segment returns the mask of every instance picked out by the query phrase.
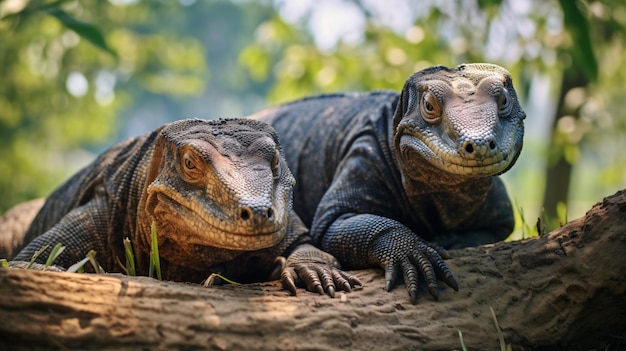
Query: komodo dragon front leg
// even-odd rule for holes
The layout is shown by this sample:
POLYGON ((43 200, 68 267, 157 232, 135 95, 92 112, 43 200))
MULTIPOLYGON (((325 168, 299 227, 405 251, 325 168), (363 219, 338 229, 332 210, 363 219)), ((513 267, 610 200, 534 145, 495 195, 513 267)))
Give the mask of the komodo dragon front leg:
POLYGON ((94 197, 88 203, 73 209, 64 216, 43 235, 38 236, 16 255, 10 264, 15 267, 26 267, 33 256, 39 251, 46 248, 39 256, 40 257, 34 267, 40 269, 47 269, 42 264, 44 259, 48 257, 53 246, 60 242, 64 247, 63 254, 56 259, 51 270, 64 270, 83 259, 90 250, 101 253, 100 257, 105 258, 107 239, 106 229, 109 216, 106 196, 101 186, 94 197))

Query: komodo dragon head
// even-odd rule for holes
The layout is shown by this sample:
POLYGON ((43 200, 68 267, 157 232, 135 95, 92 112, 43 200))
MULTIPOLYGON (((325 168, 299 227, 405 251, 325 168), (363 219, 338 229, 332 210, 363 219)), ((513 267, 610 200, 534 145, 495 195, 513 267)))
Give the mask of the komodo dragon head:
POLYGON ((160 132, 149 168, 145 191, 145 213, 150 221, 155 221, 159 236, 185 245, 192 244, 241 251, 249 251, 275 246, 284 238, 287 228, 288 213, 292 207, 292 191, 295 181, 286 164, 275 132, 267 123, 246 119, 216 120, 218 121, 188 120, 175 122, 164 127, 160 132))
POLYGON ((415 73, 407 80, 401 94, 401 100, 394 116, 394 151, 404 173, 410 176, 411 169, 423 168, 424 159, 429 164, 448 173, 450 178, 480 177, 497 175, 506 171, 514 164, 520 153, 522 147, 524 130, 523 121, 525 114, 520 106, 508 71, 499 66, 491 64, 464 64, 451 69, 443 66, 431 67, 415 73))

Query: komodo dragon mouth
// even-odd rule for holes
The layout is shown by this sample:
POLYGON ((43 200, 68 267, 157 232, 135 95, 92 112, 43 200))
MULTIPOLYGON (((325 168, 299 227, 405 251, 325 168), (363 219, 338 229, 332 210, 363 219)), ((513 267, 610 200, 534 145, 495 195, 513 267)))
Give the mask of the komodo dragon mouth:
MULTIPOLYGON (((511 143, 510 147, 503 149, 499 148, 488 157, 480 159, 469 159, 460 155, 458 149, 453 148, 443 143, 440 137, 436 137, 431 133, 422 134, 418 133, 412 133, 407 129, 402 137, 400 142, 403 153, 407 154, 416 153, 422 158, 426 159, 432 164, 438 168, 453 174, 469 176, 491 176, 500 174, 506 171, 513 165, 520 153, 521 149, 521 143, 511 143)), ((489 145, 482 145, 481 148, 489 148, 489 145)), ((519 133, 523 133, 523 127, 519 133)))
POLYGON ((287 228, 287 213, 274 214, 274 221, 243 221, 235 218, 236 206, 226 208, 204 198, 201 205, 194 197, 186 197, 178 192, 171 192, 167 186, 156 184, 152 184, 149 189, 148 212, 156 222, 158 236, 162 235, 183 245, 192 244, 241 251, 253 251, 274 246, 281 242, 286 234, 287 228), (168 232, 159 234, 159 230, 168 232))

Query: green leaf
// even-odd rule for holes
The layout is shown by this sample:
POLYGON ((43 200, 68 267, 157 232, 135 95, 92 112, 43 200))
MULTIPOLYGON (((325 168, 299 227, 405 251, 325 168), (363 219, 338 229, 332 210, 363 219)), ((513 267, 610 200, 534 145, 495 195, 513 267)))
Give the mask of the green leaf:
POLYGON ((593 48, 590 34, 589 23, 586 17, 584 16, 579 7, 579 1, 571 0, 558 0, 563 12, 565 28, 569 33, 574 42, 570 51, 572 56, 573 64, 576 68, 584 72, 589 80, 596 81, 598 77, 598 64, 593 52, 593 48))
POLYGON ((63 244, 57 243, 52 249, 44 266, 46 268, 52 265, 52 264, 60 254, 64 251, 65 247, 61 245, 63 244))
POLYGON ((69 29, 77 33, 81 37, 92 43, 95 46, 107 52, 116 58, 117 58, 117 53, 108 46, 102 33, 95 25, 81 21, 71 16, 60 8, 55 8, 46 12, 56 18, 69 29))
POLYGON ((7 260, 8 259, 0 259, 0 266, 3 268, 9 268, 9 264, 7 260))

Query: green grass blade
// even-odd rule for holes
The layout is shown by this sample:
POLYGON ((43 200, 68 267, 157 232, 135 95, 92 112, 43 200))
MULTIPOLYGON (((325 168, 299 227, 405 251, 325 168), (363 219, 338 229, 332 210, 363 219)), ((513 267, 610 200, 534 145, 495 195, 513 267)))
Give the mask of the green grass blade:
POLYGON ((127 275, 132 276, 136 276, 135 260, 132 245, 129 239, 125 238, 123 241, 123 244, 125 249, 126 263, 126 267, 127 275))
POLYGON ((26 269, 30 269, 35 262, 38 257, 39 256, 47 249, 49 245, 44 245, 44 246, 35 252, 31 258, 31 259, 28 265, 27 265, 26 269))
POLYGON ((81 274, 83 271, 83 266, 88 262, 90 258, 89 257, 85 257, 85 258, 69 267, 67 270, 67 272, 72 273, 80 272, 81 274))
POLYGON ((52 265, 53 263, 64 250, 65 248, 66 247, 59 243, 57 243, 52 249, 50 253, 44 266, 46 268, 52 265))
POLYGON ((87 257, 93 268, 96 273, 104 274, 106 273, 104 269, 99 265, 95 257, 96 257, 96 251, 92 250, 91 250, 87 253, 87 257))
POLYGON ((505 343, 503 334, 498 322, 497 318, 494 311, 492 307, 490 306, 491 313, 493 317, 496 330, 499 338, 500 348, 501 346, 501 351, 506 351, 506 345, 505 343))
POLYGON ((467 349, 464 343, 463 336, 461 330, 458 330, 460 345, 461 343, 461 347, 463 351, 467 351, 467 349))
POLYGON ((162 281, 160 262, 158 247, 158 242, 156 230, 156 226, 155 222, 152 222, 151 229, 151 246, 150 261, 149 276, 153 278, 153 272, 155 272, 158 280, 162 281))
POLYGON ((236 285, 241 285, 240 283, 236 282, 225 277, 218 273, 212 273, 205 281, 203 285, 206 287, 211 286, 212 286, 215 279, 215 278, 219 278, 225 282, 229 284, 236 285))

